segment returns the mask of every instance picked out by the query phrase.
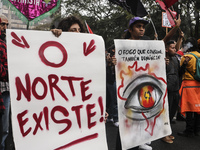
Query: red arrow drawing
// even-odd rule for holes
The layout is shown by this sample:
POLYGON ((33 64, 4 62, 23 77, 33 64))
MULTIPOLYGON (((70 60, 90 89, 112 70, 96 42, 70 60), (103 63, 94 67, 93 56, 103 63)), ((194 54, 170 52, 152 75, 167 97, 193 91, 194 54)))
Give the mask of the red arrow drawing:
POLYGON ((30 48, 30 47, 25 38, 23 37, 25 36, 21 36, 21 40, 14 32, 11 32, 11 35, 14 39, 12 41, 13 44, 22 48, 30 48))
POLYGON ((83 51, 85 56, 86 56, 93 52, 96 48, 95 41, 92 39, 90 42, 89 46, 87 48, 87 45, 85 41, 83 44, 83 51))

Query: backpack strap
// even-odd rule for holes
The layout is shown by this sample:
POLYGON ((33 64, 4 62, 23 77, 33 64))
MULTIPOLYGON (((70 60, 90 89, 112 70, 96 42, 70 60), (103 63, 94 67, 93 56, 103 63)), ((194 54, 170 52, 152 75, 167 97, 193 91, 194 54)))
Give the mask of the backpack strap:
POLYGON ((198 57, 193 53, 188 53, 192 55, 197 59, 200 57, 198 57))

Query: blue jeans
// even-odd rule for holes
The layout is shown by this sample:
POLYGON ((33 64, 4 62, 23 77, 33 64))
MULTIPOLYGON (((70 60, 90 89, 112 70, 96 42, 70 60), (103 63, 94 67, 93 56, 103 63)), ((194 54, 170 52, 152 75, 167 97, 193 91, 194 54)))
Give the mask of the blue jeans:
POLYGON ((0 138, 1 139, 0 143, 1 141, 0 146, 0 150, 5 150, 5 141, 8 135, 9 131, 9 121, 10 105, 10 93, 6 91, 7 92, 4 92, 2 93, 2 97, 4 102, 5 110, 0 121, 2 122, 0 122, 2 125, 2 134, 0 138))

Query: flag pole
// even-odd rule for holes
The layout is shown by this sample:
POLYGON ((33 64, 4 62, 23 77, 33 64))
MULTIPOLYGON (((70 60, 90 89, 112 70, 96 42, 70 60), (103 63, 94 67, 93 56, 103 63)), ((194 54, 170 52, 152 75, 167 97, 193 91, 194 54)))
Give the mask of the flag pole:
POLYGON ((89 31, 86 20, 85 21, 85 25, 87 29, 87 30, 89 34, 89 31))
MULTIPOLYGON (((148 15, 150 19, 150 21, 153 27, 156 34, 158 35, 154 24, 151 17, 149 13, 148 14, 148 15)), ((158 36, 157 35, 156 40, 158 40, 158 36)))

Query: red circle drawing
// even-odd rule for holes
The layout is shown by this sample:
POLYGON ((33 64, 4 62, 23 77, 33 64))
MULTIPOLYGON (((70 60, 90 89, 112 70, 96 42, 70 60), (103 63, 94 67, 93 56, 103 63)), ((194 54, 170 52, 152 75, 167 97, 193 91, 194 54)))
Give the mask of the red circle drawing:
POLYGON ((48 66, 54 67, 57 68, 63 66, 67 61, 67 52, 65 48, 64 49, 63 45, 55 41, 49 41, 45 43, 40 47, 39 52, 39 56, 42 62, 48 66), (63 58, 61 62, 57 64, 49 61, 45 58, 44 53, 44 52, 46 49, 47 48, 51 46, 55 46, 56 47, 62 52, 63 58))

